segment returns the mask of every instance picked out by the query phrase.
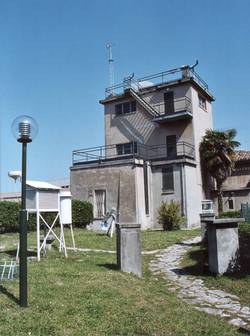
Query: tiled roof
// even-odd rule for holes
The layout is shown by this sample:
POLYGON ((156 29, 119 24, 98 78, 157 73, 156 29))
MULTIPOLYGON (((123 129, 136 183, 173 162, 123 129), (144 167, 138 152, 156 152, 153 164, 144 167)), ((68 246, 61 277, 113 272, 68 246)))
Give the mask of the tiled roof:
POLYGON ((239 161, 250 160, 250 151, 239 150, 241 151, 236 151, 235 161, 239 161))

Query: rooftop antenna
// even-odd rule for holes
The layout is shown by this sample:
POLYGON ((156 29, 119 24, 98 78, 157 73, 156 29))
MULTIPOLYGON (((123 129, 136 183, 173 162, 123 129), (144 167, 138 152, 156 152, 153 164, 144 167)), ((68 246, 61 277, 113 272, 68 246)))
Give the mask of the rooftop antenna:
POLYGON ((107 42, 106 47, 108 51, 108 55, 109 71, 109 83, 110 89, 111 87, 110 93, 113 94, 114 78, 114 61, 112 53, 112 44, 107 42))

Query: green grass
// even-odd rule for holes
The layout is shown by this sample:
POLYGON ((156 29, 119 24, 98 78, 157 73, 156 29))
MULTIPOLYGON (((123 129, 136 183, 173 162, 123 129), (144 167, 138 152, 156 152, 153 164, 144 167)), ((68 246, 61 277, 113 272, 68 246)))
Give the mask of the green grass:
MULTIPOLYGON (((142 250, 148 251, 152 250, 163 249, 177 242, 180 242, 181 240, 193 237, 199 234, 199 230, 178 230, 170 232, 158 231, 144 231, 141 238, 142 250)), ((76 246, 80 248, 111 250, 116 251, 116 237, 110 238, 105 234, 101 233, 97 233, 81 229, 75 229, 74 232, 76 246)), ((0 244, 8 246, 11 248, 15 247, 18 241, 18 234, 14 233, 4 234, 4 239, 0 240, 0 244)), ((36 244, 36 232, 30 232, 28 238, 28 247, 35 248, 36 244)), ((68 246, 72 245, 70 231, 66 229, 65 231, 66 243, 68 246)))
MULTIPOLYGON (((176 298, 176 294, 168 292, 165 279, 155 279, 148 270, 148 264, 153 256, 143 256, 143 271, 144 277, 140 279, 134 276, 120 272, 116 268, 116 256, 106 253, 90 253, 70 252, 67 260, 53 248, 40 263, 33 261, 29 262, 28 272, 29 276, 29 307, 25 309, 20 309, 16 302, 18 295, 18 281, 5 281, 0 284, 0 335, 18 335, 65 336, 86 335, 90 336, 101 335, 154 335, 158 336, 163 335, 169 336, 174 335, 182 336, 195 335, 241 335, 238 331, 220 319, 197 311, 176 298)), ((145 232, 142 236, 142 244, 144 249, 152 249, 165 248, 181 240, 196 235, 198 231, 176 231, 171 233, 161 232, 145 232)), ((76 230, 77 246, 102 249, 115 249, 115 239, 111 240, 104 236, 82 230, 76 230)), ((13 234, 0 235, 0 245, 6 244, 6 250, 13 249, 17 236, 13 234)), ((35 245, 34 232, 29 237, 29 246, 35 245)))
POLYGON ((239 230, 240 252, 240 260, 241 268, 239 272, 235 274, 230 275, 216 276, 212 275, 208 272, 208 268, 204 264, 204 251, 200 245, 195 246, 185 257, 182 264, 190 274, 198 276, 203 279, 206 286, 210 288, 222 289, 232 294, 239 296, 241 303, 245 305, 250 305, 250 223, 245 223, 240 225, 239 230))

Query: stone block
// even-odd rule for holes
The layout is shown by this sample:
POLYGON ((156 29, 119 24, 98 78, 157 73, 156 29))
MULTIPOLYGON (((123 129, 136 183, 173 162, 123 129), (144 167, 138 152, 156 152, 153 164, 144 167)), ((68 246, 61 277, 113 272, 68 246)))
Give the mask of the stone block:
POLYGON ((119 269, 123 271, 123 272, 132 273, 140 278, 142 276, 141 261, 141 242, 140 238, 141 228, 139 224, 116 224, 117 232, 117 262, 119 269))
POLYGON ((223 219, 217 219, 208 222, 208 245, 209 265, 209 269, 212 273, 219 274, 230 273, 234 272, 238 269, 239 265, 238 263, 239 259, 239 248, 238 227, 238 223, 244 221, 244 219, 236 218, 227 218, 223 219))

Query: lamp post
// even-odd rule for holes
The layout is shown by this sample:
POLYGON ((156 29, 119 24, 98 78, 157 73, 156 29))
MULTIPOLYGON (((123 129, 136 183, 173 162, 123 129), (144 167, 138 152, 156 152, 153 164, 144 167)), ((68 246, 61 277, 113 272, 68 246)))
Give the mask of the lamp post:
POLYGON ((22 143, 22 167, 21 190, 21 207, 19 221, 19 235, 20 257, 19 285, 19 303, 21 307, 27 307, 28 305, 27 294, 28 290, 27 281, 27 221, 26 198, 26 174, 27 152, 27 143, 30 143, 35 137, 38 131, 38 127, 36 121, 32 118, 28 116, 23 115, 15 119, 12 124, 12 131, 14 136, 18 142, 22 143))

